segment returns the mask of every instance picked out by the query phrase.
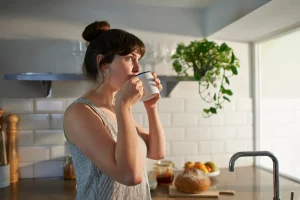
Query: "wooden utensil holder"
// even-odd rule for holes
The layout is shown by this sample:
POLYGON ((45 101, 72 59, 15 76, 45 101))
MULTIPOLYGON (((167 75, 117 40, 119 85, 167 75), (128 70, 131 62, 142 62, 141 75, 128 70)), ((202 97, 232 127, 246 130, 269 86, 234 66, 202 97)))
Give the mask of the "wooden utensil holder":
POLYGON ((7 145, 8 157, 8 161, 10 165, 10 183, 14 183, 18 181, 18 161, 17 146, 16 142, 17 130, 17 124, 19 120, 18 116, 15 114, 11 114, 9 115, 8 115, 6 124, 7 124, 6 128, 7 138, 7 145))

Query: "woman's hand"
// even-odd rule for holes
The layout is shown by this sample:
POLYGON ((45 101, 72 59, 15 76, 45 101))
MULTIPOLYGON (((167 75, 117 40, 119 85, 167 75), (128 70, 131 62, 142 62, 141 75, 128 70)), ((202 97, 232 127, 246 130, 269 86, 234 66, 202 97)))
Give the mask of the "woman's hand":
POLYGON ((122 88, 119 91, 116 98, 116 103, 125 103, 125 104, 130 106, 134 105, 137 101, 139 101, 143 94, 143 86, 142 82, 139 78, 135 77, 132 78, 126 81, 122 88))
MULTIPOLYGON (((156 104, 158 100, 159 100, 161 96, 158 94, 157 96, 149 100, 144 102, 144 105, 146 109, 151 108, 153 108, 156 104)), ((160 93, 163 88, 161 84, 161 81, 157 78, 157 74, 156 73, 152 73, 153 77, 154 77, 154 81, 156 84, 159 90, 160 93)))

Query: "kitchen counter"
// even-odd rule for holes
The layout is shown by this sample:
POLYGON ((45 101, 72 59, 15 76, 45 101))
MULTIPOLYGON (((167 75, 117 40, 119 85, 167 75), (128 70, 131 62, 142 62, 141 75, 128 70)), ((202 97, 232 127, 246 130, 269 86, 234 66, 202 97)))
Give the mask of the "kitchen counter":
MULTIPOLYGON (((217 189, 229 189, 235 191, 235 195, 220 195, 219 200, 273 200, 272 173, 266 171, 258 168, 250 167, 236 167, 235 172, 229 172, 227 168, 221 169, 221 174, 212 180, 213 185, 217 187, 217 189)), ((76 193, 76 183, 74 180, 68 181, 62 179, 52 178, 54 179, 46 178, 44 179, 21 179, 16 183, 4 188, 0 188, 0 200, 60 200, 75 199, 76 193)), ((300 200, 300 184, 281 177, 280 178, 280 194, 281 200, 289 200, 291 191, 295 192, 294 200, 300 200)), ((168 187, 164 186, 158 186, 156 189, 151 191, 153 200, 193 200, 196 198, 170 198, 168 195, 168 187)), ((213 200, 210 198, 201 198, 201 200, 213 200)))

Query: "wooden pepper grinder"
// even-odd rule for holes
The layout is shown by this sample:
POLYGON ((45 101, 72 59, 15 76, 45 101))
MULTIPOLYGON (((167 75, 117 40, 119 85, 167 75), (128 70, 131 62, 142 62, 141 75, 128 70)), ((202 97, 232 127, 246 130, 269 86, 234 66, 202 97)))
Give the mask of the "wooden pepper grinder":
POLYGON ((18 181, 18 161, 17 146, 16 142, 17 128, 17 124, 19 120, 18 116, 14 114, 10 114, 7 118, 7 127, 6 125, 7 140, 8 160, 8 161, 10 165, 10 183, 14 183, 18 181))
POLYGON ((0 109, 0 131, 2 131, 2 121, 3 111, 4 110, 0 109))

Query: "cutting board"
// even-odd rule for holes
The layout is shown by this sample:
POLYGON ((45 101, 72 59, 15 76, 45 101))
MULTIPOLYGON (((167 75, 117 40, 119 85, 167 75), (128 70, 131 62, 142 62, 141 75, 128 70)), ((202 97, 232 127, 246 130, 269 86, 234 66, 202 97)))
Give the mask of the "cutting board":
POLYGON ((190 194, 181 192, 177 190, 173 184, 169 186, 169 196, 172 197, 178 197, 201 198, 219 198, 219 196, 221 193, 233 195, 235 194, 235 192, 231 190, 218 190, 215 188, 210 188, 209 190, 196 194, 190 194))

